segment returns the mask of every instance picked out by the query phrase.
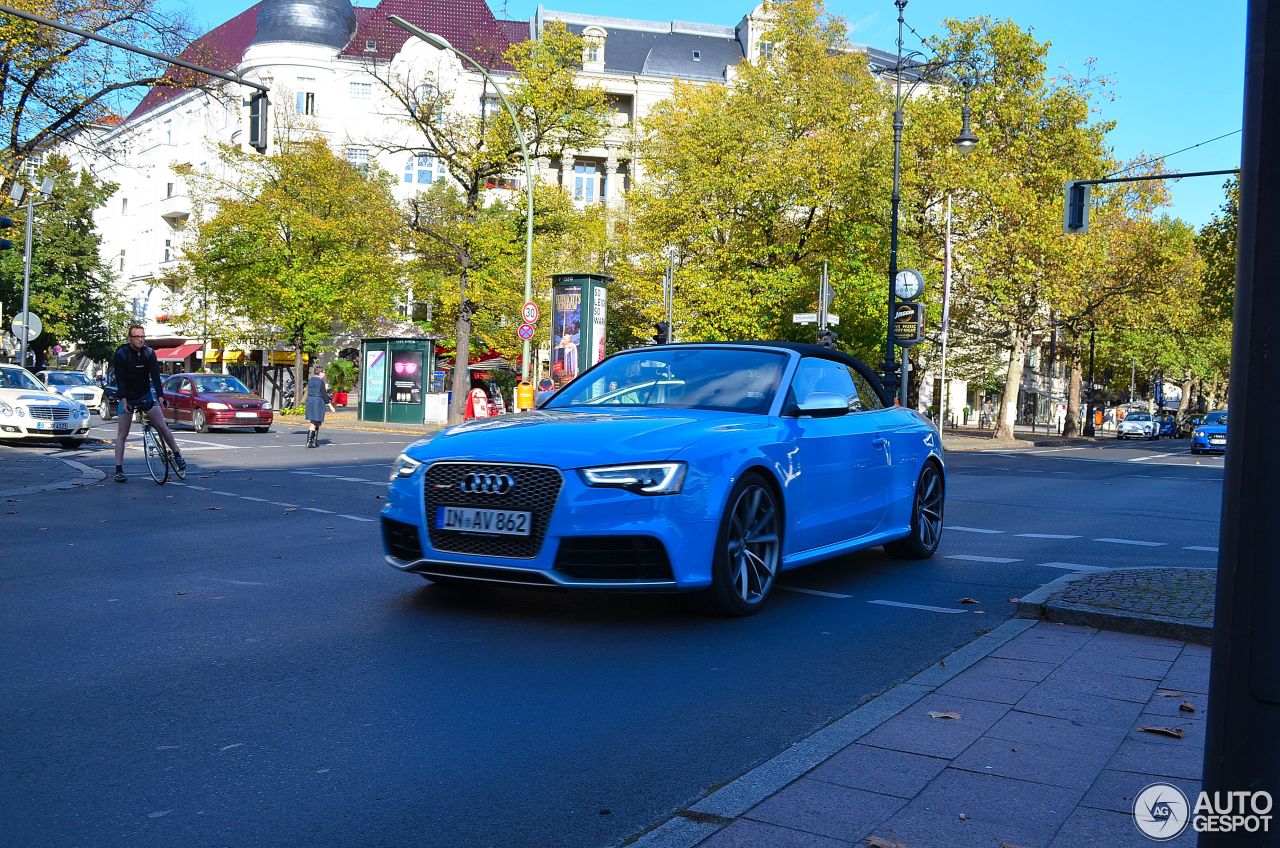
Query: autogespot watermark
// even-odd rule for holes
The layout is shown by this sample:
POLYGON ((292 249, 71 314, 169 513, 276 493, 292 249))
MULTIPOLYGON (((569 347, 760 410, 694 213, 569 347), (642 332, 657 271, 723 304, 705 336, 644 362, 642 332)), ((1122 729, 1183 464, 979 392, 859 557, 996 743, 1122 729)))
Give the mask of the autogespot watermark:
POLYGON ((1273 799, 1268 791, 1200 792, 1193 807, 1183 792, 1176 786, 1166 783, 1154 783, 1144 788, 1134 799, 1133 814, 1136 825, 1143 834, 1156 841, 1166 841, 1176 838, 1189 826, 1198 833, 1269 832, 1272 816, 1273 799))

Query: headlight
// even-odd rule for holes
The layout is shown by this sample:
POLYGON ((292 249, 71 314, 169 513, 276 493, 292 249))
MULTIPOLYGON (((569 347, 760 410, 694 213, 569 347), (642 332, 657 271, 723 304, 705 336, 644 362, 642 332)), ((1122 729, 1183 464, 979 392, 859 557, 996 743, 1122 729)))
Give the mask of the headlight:
POLYGON ((88 415, 87 407, 82 404, 77 404, 77 414, 82 418, 88 415))
POLYGON ((212 409, 223 410, 230 409, 229 405, 219 402, 211 402, 207 404, 207 409, 212 409))
POLYGON ((635 464, 581 469, 580 474, 587 486, 620 488, 646 495, 661 495, 676 494, 681 491, 686 471, 686 464, 682 462, 664 462, 648 464, 635 464))
POLYGON ((0 415, 8 416, 14 414, 13 407, 6 403, 0 401, 0 415))
POLYGON ((1201 430, 1196 430, 1193 434, 1195 438, 1205 438, 1205 433, 1201 430))
POLYGON ((423 464, 401 452, 394 462, 389 480, 393 482, 398 479, 409 477, 423 464))

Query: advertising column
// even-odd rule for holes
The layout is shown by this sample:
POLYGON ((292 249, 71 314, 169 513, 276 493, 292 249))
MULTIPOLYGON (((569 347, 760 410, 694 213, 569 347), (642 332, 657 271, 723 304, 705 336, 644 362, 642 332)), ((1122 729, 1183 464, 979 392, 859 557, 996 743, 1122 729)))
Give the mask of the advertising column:
POLYGON ((557 388, 563 385, 604 358, 606 354, 607 310, 607 283, 613 279, 605 274, 564 274, 553 276, 551 324, 551 377, 557 388))

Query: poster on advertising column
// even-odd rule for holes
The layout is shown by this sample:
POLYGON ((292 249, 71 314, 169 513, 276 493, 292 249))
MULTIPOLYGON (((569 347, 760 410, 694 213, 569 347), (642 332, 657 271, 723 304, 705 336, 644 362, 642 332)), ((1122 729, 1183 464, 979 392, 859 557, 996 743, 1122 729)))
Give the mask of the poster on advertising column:
POLYGON ((391 402, 395 404, 420 404, 422 400, 423 370, 423 352, 419 350, 391 350, 392 363, 391 402))
POLYGON ((565 285, 555 289, 553 295, 551 377, 557 388, 574 379, 580 371, 579 346, 582 334, 582 285, 565 285))
POLYGON ((386 350, 366 350, 366 357, 364 387, 364 403, 382 404, 385 384, 386 350))
POLYGON ((605 359, 607 290, 603 285, 593 285, 592 322, 592 354, 585 364, 588 368, 605 359))

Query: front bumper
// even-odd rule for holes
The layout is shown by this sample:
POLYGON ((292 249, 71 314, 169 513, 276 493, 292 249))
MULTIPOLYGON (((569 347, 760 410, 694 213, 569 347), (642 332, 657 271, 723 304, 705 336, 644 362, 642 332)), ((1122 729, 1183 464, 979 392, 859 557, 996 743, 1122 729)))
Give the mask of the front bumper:
POLYGON ((74 419, 68 422, 54 421, 35 421, 19 419, 10 416, 0 420, 0 439, 34 438, 39 439, 72 438, 85 436, 88 432, 88 421, 84 419, 74 419))
POLYGON ((1226 447, 1226 440, 1216 443, 1212 441, 1207 437, 1192 437, 1191 445, 1193 450, 1202 451, 1212 451, 1225 453, 1226 447))
POLYGON ((411 477, 396 480, 388 489, 387 503, 382 512, 384 549, 388 563, 402 571, 470 581, 554 588, 662 591, 693 589, 710 585, 712 552, 720 521, 707 517, 702 498, 688 490, 678 496, 643 496, 623 490, 587 487, 574 471, 562 472, 562 485, 553 506, 541 544, 532 557, 488 556, 439 550, 431 545, 431 533, 427 528, 423 487, 425 468, 418 468, 411 477))
POLYGON ((243 411, 229 410, 206 410, 206 418, 208 426, 270 426, 273 422, 273 411, 262 413, 255 412, 252 417, 239 417, 243 411))

